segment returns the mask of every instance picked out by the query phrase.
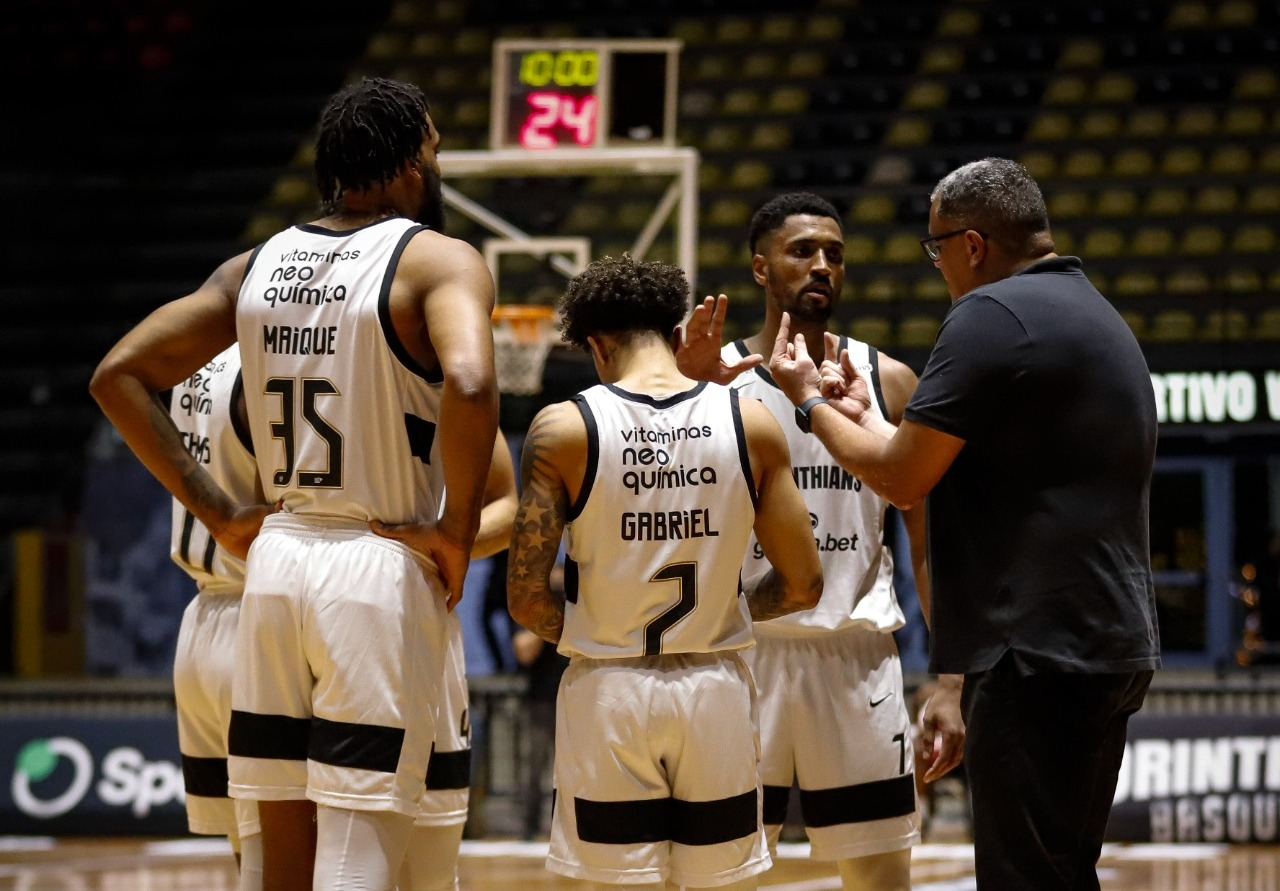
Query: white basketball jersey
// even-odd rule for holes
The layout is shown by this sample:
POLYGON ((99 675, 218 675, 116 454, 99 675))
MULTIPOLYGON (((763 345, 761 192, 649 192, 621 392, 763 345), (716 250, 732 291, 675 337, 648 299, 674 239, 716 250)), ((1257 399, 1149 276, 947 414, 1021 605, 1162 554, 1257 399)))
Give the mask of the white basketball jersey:
POLYGON ((659 399, 600 384, 574 397, 588 429, 589 451, 583 486, 566 525, 566 611, 559 652, 599 659, 740 649, 753 643, 749 609, 740 591, 739 568, 754 523, 756 494, 736 392, 701 383, 689 391, 659 399))
POLYGON ((437 433, 442 375, 419 367, 399 341, 389 316, 389 295, 397 264, 408 241, 424 227, 396 216, 354 230, 334 231, 311 225, 297 225, 272 237, 254 252, 238 297, 237 325, 251 429, 260 472, 268 502, 283 498, 287 512, 393 523, 438 517, 444 497, 437 433))
MULTIPOLYGON (((257 503, 262 499, 256 490, 257 469, 247 428, 241 423, 235 408, 241 388, 239 348, 234 344, 185 381, 173 388, 170 405, 170 414, 188 449, 215 481, 238 503, 257 503)), ((242 593, 244 585, 245 563, 218 546, 206 527, 174 498, 170 553, 173 560, 197 582, 200 590, 212 593, 242 593)))
MULTIPOLYGON (((801 636, 860 626, 888 632, 901 627, 905 621, 892 586, 893 562, 891 552, 884 542, 884 524, 887 502, 838 465, 817 436, 802 432, 796 424, 794 406, 762 365, 738 376, 731 386, 744 396, 758 399, 775 415, 786 435, 793 467, 793 475, 808 507, 825 579, 823 594, 817 606, 757 625, 758 634, 801 636)), ((866 344, 842 336, 840 349, 849 351, 851 360, 872 383, 872 410, 884 418, 887 413, 879 380, 877 351, 866 344)), ((744 578, 763 571, 769 564, 753 534, 743 566, 744 578)), ((743 341, 724 346, 722 353, 731 362, 750 354, 743 341)))

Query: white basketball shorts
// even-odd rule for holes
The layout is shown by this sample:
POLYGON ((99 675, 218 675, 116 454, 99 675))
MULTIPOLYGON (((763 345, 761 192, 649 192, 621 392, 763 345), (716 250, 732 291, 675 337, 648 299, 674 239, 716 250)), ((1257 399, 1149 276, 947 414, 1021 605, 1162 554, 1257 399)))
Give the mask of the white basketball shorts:
POLYGON ((228 797, 227 735, 231 711, 231 692, 236 631, 240 613, 240 593, 199 593, 186 606, 179 630, 174 665, 174 687, 189 829, 195 834, 245 836, 260 832, 255 801, 235 801, 228 797))
POLYGON ((391 811, 417 816, 435 731, 443 664, 446 610, 443 589, 433 565, 397 542, 376 536, 364 523, 276 514, 269 516, 250 550, 236 651, 229 744, 230 791, 233 797, 266 800, 308 799, 336 808, 391 811))
POLYGON ((737 652, 599 660, 574 657, 562 677, 557 704, 555 769, 556 794, 547 869, 560 874, 596 882, 623 884, 669 881, 690 887, 712 887, 745 879, 769 869, 771 862, 761 825, 755 697, 749 674, 737 652))
POLYGON ((921 840, 914 785, 911 729, 897 647, 890 634, 859 628, 810 637, 783 637, 757 625, 757 645, 743 654, 756 680, 759 698, 765 821, 772 846, 776 846, 793 779, 798 780, 803 817, 815 859, 840 860, 906 849, 921 840))
POLYGON ((467 820, 471 771, 469 695, 465 670, 462 624, 456 612, 448 613, 444 676, 435 746, 429 760, 425 791, 414 824, 420 826, 446 826, 463 824, 467 820))

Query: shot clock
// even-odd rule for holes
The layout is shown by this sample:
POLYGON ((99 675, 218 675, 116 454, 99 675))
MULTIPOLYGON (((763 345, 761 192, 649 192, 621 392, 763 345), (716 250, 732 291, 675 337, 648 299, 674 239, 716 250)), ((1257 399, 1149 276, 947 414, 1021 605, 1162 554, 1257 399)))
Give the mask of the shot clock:
POLYGON ((495 42, 491 126, 491 148, 524 150, 612 148, 643 145, 674 146, 679 40, 648 40, 585 39, 581 40, 500 40, 495 42))

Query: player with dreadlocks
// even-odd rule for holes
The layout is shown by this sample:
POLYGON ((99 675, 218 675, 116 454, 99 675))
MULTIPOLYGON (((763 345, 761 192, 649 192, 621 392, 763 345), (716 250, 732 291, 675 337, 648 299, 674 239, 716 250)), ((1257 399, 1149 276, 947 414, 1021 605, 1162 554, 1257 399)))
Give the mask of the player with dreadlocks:
POLYGON ((412 835, 437 726, 448 611, 459 597, 478 528, 491 451, 473 447, 496 436, 497 396, 490 322, 494 283, 476 250, 437 231, 442 216, 436 130, 416 86, 368 77, 331 97, 321 117, 316 155, 323 216, 280 232, 254 250, 230 259, 194 292, 159 308, 123 337, 97 367, 91 392, 137 456, 228 553, 247 558, 245 586, 236 640, 228 766, 230 795, 260 802, 264 891, 301 891, 315 887, 391 890, 412 835), (249 430, 266 504, 241 505, 211 478, 154 395, 198 375, 210 358, 239 341, 249 430))

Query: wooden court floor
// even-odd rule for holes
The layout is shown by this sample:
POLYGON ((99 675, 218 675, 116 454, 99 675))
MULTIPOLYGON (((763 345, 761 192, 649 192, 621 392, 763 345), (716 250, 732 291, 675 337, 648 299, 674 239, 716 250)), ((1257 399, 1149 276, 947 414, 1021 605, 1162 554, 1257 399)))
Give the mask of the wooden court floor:
MULTIPOLYGON (((214 839, 143 840, 131 839, 63 839, 0 837, 0 891, 235 891, 234 866, 225 842, 214 839)), ((1099 866, 1103 891, 1280 891, 1280 846, 1176 845, 1108 845, 1099 866)), ((544 868, 545 842, 467 841, 460 862, 461 889, 471 891, 580 891, 584 885, 549 874, 544 868)), ((916 891, 973 891, 972 849, 966 844, 927 844, 916 847, 913 862, 913 885, 916 891)), ((777 891, 839 891, 839 883, 830 865, 810 861, 806 844, 782 844, 777 865, 762 878, 761 887, 777 891)))

